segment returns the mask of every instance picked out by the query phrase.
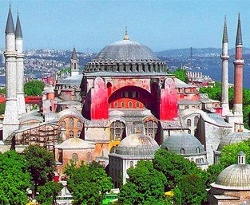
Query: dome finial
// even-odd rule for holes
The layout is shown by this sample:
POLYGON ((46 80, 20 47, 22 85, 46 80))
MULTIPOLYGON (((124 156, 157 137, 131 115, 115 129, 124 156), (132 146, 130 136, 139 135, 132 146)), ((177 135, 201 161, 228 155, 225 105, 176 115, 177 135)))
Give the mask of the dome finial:
POLYGON ((125 33, 123 41, 124 40, 129 40, 129 38, 127 32, 127 27, 125 27, 125 33))

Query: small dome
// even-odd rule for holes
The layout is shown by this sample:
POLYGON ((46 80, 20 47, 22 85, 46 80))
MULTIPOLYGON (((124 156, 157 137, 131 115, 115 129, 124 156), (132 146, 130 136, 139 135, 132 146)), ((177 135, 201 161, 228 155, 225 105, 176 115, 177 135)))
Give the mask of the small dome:
POLYGON ((57 85, 75 85, 80 86, 82 79, 83 75, 81 73, 80 75, 72 76, 70 76, 58 82, 57 85))
POLYGON ((223 138, 222 139, 218 147, 219 152, 221 149, 222 151, 223 146, 241 142, 250 138, 250 132, 234 132, 229 134, 223 138))
POLYGON ((250 165, 248 165, 244 164, 244 165, 235 164, 226 168, 220 173, 214 186, 218 185, 226 187, 229 189, 231 188, 232 189, 250 190, 250 165))
POLYGON ((132 134, 123 139, 120 144, 116 147, 114 152, 117 154, 123 155, 142 156, 149 156, 153 157, 153 156, 155 152, 159 147, 159 146, 155 140, 148 136, 141 134, 132 134))
POLYGON ((175 133, 173 134, 165 140, 164 141, 161 146, 161 147, 178 154, 188 155, 193 154, 191 155, 200 154, 204 154, 205 152, 204 148, 198 139, 194 136, 190 134, 183 132, 179 132, 181 133, 175 133))
POLYGON ((64 142, 60 144, 55 146, 55 148, 64 149, 80 149, 95 148, 95 145, 93 143, 83 140, 79 138, 70 138, 64 141, 64 142))

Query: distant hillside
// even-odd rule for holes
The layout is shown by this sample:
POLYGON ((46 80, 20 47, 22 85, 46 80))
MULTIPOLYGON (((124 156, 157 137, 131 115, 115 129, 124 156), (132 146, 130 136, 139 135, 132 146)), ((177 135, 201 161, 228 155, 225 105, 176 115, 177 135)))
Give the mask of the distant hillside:
MULTIPOLYGON (((170 57, 168 58, 177 57, 190 57, 191 55, 191 48, 186 48, 182 49, 171 49, 158 52, 156 52, 156 55, 160 57, 170 57)), ((202 56, 219 56, 221 53, 221 48, 192 48, 192 53, 193 57, 202 56)), ((243 50, 244 55, 249 54, 250 54, 250 49, 244 47, 243 50)), ((233 48, 231 49, 229 49, 229 55, 234 55, 235 53, 235 49, 233 48)))

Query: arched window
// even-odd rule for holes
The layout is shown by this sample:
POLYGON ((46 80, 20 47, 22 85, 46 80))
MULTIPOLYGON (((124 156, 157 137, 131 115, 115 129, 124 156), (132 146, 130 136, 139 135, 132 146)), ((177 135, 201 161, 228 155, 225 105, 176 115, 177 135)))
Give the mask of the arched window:
POLYGON ((157 122, 156 122, 152 120, 149 120, 144 123, 145 131, 145 135, 147 135, 153 138, 155 138, 155 136, 158 130, 158 126, 157 122))
POLYGON ((77 128, 81 128, 81 124, 82 125, 81 121, 77 121, 77 128))
POLYGON ((125 124, 122 122, 118 120, 113 122, 112 122, 110 130, 111 132, 111 140, 121 140, 124 134, 125 128, 125 124))
POLYGON ((140 106, 139 102, 136 102, 136 108, 139 108, 140 106))
POLYGON ((66 122, 64 121, 61 122, 61 127, 64 128, 66 128, 66 122))
POLYGON ((69 118, 69 125, 70 129, 73 129, 74 127, 74 119, 73 118, 69 118))
POLYGON ((185 154, 185 149, 183 148, 180 149, 180 154, 185 154))
POLYGON ((124 106, 124 102, 122 102, 121 105, 122 108, 126 107, 124 106))
POLYGON ((76 162, 78 161, 78 157, 77 153, 73 153, 72 155, 72 159, 75 163, 76 162))
POLYGON ((71 130, 69 133, 69 137, 72 138, 74 137, 74 132, 71 130))
POLYGON ((90 164, 92 160, 92 156, 90 152, 88 152, 87 155, 86 163, 89 164, 90 164))
POLYGON ((198 146, 196 149, 196 153, 200 153, 200 148, 198 146))
POLYGON ((187 119, 187 126, 190 127, 191 127, 191 119, 187 119))
POLYGON ((197 126, 199 119, 199 117, 197 116, 195 116, 194 121, 194 126, 197 126))
POLYGON ((130 161, 130 167, 133 167, 134 165, 133 161, 130 161))
POLYGON ((128 103, 128 107, 131 108, 133 107, 133 105, 131 101, 128 103))

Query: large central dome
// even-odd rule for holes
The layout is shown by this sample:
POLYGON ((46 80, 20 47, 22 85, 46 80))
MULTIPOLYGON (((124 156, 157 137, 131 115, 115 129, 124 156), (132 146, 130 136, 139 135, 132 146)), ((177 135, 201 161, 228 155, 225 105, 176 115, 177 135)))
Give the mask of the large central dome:
POLYGON ((159 60, 151 49, 145 46, 129 40, 121 40, 123 41, 118 41, 111 44, 103 48, 98 54, 95 58, 95 60, 100 62, 107 61, 154 61, 158 61, 159 60))
POLYGON ((147 72, 161 72, 166 71, 166 66, 165 62, 160 61, 156 56, 152 50, 146 46, 145 46, 133 41, 130 41, 126 33, 125 34, 124 40, 115 42, 103 48, 92 61, 88 63, 85 67, 84 72, 127 72, 133 73, 138 72, 136 73, 147 72))

